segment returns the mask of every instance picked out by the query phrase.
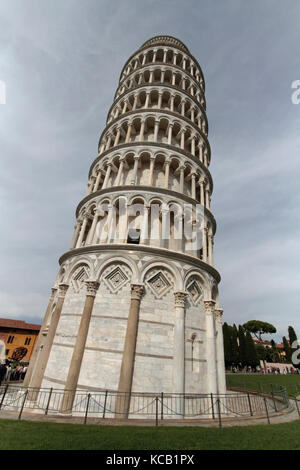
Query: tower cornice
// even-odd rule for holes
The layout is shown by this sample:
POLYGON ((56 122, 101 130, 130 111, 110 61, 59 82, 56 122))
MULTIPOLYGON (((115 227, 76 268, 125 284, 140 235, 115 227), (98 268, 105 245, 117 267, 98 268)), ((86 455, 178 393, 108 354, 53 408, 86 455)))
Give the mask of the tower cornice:
POLYGON ((127 251, 131 252, 150 253, 154 255, 165 257, 174 260, 182 261, 204 270, 211 274, 217 283, 219 283, 221 279, 219 272, 215 268, 196 257, 176 251, 173 251, 169 249, 161 248, 145 245, 111 244, 101 244, 99 245, 93 245, 70 250, 62 255, 59 259, 59 263, 60 265, 68 259, 78 255, 83 255, 93 253, 117 251, 127 251))
MULTIPOLYGON (((110 114, 112 110, 118 103, 120 101, 128 95, 133 93, 137 90, 147 89, 150 88, 155 89, 160 88, 165 90, 169 89, 175 91, 184 95, 199 107, 199 108, 205 117, 206 122, 208 126, 208 123, 206 114, 206 110, 200 102, 196 100, 194 96, 191 95, 186 91, 175 85, 172 85, 168 83, 161 84, 157 83, 144 83, 133 88, 127 90, 114 101, 109 110, 107 115, 107 119, 106 124, 110 114)), ((149 112, 153 108, 147 108, 149 112)), ((205 95, 203 95, 203 96, 205 100, 205 95)), ((126 112, 126 116, 127 114, 130 112, 126 112)), ((144 107, 140 109, 145 109, 144 107)))
MULTIPOLYGON (((142 194, 148 192, 159 195, 160 194, 168 195, 177 199, 180 199, 184 201, 188 204, 195 206, 200 203, 192 198, 181 193, 164 188, 148 186, 142 186, 129 185, 125 186, 116 186, 99 190, 90 194, 80 201, 76 209, 76 219, 83 205, 97 197, 102 195, 109 194, 116 192, 119 194, 124 193, 128 194, 136 192, 140 192, 142 194)), ((211 211, 205 207, 203 207, 204 213, 209 219, 213 226, 213 232, 215 235, 216 229, 216 221, 211 211)))
POLYGON ((149 142, 132 142, 128 143, 122 143, 122 144, 109 149, 98 156, 91 165, 89 173, 90 178, 94 167, 101 158, 107 157, 111 153, 124 149, 129 149, 132 147, 145 147, 145 149, 151 149, 151 147, 164 149, 178 152, 179 153, 190 159, 195 163, 199 165, 199 166, 205 173, 210 183, 212 189, 213 187, 213 181, 210 173, 208 169, 198 158, 194 156, 190 153, 178 147, 175 147, 171 145, 163 143, 149 142))
MULTIPOLYGON (((131 116, 138 116, 142 114, 146 114, 151 115, 151 114, 158 115, 165 115, 173 117, 179 121, 183 121, 187 126, 193 128, 196 132, 200 134, 201 138, 204 140, 208 150, 210 160, 211 152, 210 145, 207 137, 203 131, 195 124, 187 118, 175 112, 169 111, 170 110, 160 109, 138 109, 127 113, 123 117, 119 116, 108 124, 105 128, 101 134, 98 145, 98 150, 100 147, 101 141, 106 132, 117 123, 122 121, 131 116)), ((178 147, 171 145, 169 146, 177 150, 178 147)), ((155 142, 160 145, 162 142, 155 142)), ((144 142, 143 141, 138 143, 140 144, 144 142)))

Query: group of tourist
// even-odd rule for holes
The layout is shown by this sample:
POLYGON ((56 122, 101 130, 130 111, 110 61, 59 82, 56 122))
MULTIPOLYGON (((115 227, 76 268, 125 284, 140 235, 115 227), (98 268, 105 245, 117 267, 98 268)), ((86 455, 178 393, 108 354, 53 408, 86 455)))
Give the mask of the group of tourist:
POLYGON ((262 372, 264 374, 285 374, 283 375, 292 374, 299 374, 299 369, 291 367, 286 366, 281 369, 278 367, 272 367, 268 366, 265 370, 263 367, 262 372))
POLYGON ((27 366, 25 366, 19 365, 14 367, 9 364, 0 364, 0 386, 2 382, 16 381, 20 381, 24 380, 26 374, 27 368, 27 366))
POLYGON ((276 367, 268 366, 265 368, 261 368, 258 366, 256 367, 246 366, 243 368, 241 368, 234 366, 230 369, 230 372, 235 373, 247 373, 274 374, 300 374, 299 369, 295 368, 291 366, 276 367))

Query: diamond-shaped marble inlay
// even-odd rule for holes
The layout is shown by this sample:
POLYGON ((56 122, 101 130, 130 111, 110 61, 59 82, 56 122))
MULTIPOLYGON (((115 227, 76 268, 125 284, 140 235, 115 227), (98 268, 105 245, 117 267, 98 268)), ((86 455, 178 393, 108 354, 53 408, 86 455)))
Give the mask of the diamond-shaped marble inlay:
POLYGON ((83 288, 85 287, 85 282, 88 278, 88 271, 86 267, 84 266, 80 266, 74 273, 71 282, 74 292, 77 293, 83 288))
POLYGON ((104 281, 107 286, 112 293, 116 292, 120 289, 129 281, 129 277, 127 275, 120 267, 117 267, 104 277, 104 281))
POLYGON ((200 285, 199 281, 198 281, 194 278, 192 278, 187 286, 187 291, 192 301, 195 305, 199 303, 199 302, 203 297, 203 292, 200 285))
POLYGON ((160 298, 164 295, 172 288, 172 284, 162 271, 159 271, 154 275, 147 280, 146 282, 155 296, 156 298, 160 298))

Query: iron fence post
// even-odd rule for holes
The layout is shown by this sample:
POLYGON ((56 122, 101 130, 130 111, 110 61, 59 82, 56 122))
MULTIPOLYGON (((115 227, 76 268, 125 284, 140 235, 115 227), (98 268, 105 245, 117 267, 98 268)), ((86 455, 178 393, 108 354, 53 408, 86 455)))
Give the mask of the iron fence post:
POLYGON ((300 413, 298 405, 298 401, 296 397, 295 398, 296 407, 297 409, 299 417, 300 415, 300 413))
POLYGON ((106 407, 107 399, 108 392, 106 389, 104 403, 103 414, 103 418, 105 418, 106 407))
POLYGON ((210 394, 211 398, 212 413, 212 418, 215 419, 214 405, 213 400, 213 393, 210 394))
POLYGON ((248 399, 249 407, 250 416, 253 416, 252 406, 251 405, 251 400, 250 395, 248 392, 247 395, 248 399))
POLYGON ((156 426, 158 426, 158 399, 157 395, 155 399, 156 403, 156 426))
POLYGON ((27 399, 28 390, 28 388, 25 392, 24 397, 24 399, 22 403, 21 409, 19 414, 18 419, 19 421, 21 418, 21 414, 22 416, 23 409, 25 405, 26 397, 27 399))
POLYGON ((48 399, 45 412, 45 415, 49 414, 48 413, 50 402, 53 390, 53 389, 51 386, 48 399))
POLYGON ((163 420, 163 399, 164 395, 162 391, 161 396, 161 420, 163 420))
POLYGON ((4 392, 1 399, 0 408, 1 409, 4 402, 4 400, 8 390, 9 384, 7 384, 5 388, 4 392))
POLYGON ((219 426, 220 428, 222 427, 221 414, 220 404, 220 400, 218 397, 217 401, 218 413, 219 422, 219 426))
POLYGON ((266 397, 263 397, 265 406, 266 412, 268 423, 269 424, 270 424, 270 420, 269 415, 267 404, 266 397))
POLYGON ((277 409, 275 397, 273 384, 271 384, 271 392, 274 406, 274 410, 277 412, 278 410, 277 409))
POLYGON ((87 400, 87 404, 85 413, 84 424, 86 424, 87 420, 89 406, 90 398, 91 394, 89 393, 88 392, 87 400))

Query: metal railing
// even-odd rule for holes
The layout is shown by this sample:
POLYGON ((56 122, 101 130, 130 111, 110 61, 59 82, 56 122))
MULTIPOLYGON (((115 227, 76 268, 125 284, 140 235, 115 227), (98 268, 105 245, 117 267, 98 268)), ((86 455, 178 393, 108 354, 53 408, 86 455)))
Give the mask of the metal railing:
POLYGON ((276 388, 270 394, 255 392, 235 392, 231 391, 225 394, 181 394, 159 393, 134 393, 129 394, 112 391, 96 391, 90 392, 82 390, 43 389, 26 388, 19 385, 8 384, 0 386, 0 410, 17 411, 19 420, 24 411, 28 411, 46 415, 71 415, 75 417, 83 417, 85 424, 88 418, 102 418, 121 419, 125 418, 154 420, 157 425, 161 420, 178 419, 218 420, 220 426, 224 418, 241 418, 257 416, 265 416, 269 419, 273 415, 289 407, 289 401, 285 387, 276 388))

